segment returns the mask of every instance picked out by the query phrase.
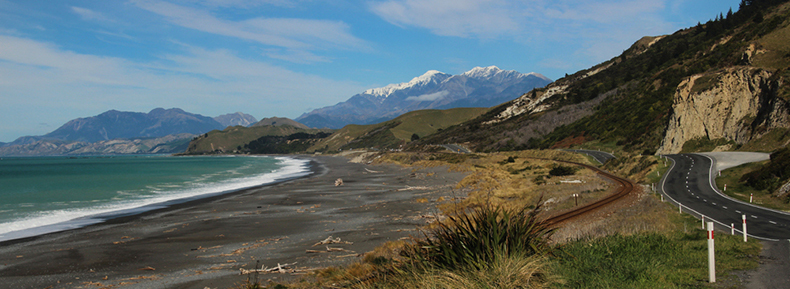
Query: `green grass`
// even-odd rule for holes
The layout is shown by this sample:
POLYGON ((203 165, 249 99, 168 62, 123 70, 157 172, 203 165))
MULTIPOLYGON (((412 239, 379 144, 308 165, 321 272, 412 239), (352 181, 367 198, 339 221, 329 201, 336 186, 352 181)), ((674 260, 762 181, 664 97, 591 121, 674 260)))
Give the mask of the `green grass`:
POLYGON ((229 127, 221 131, 217 130, 212 131, 198 137, 191 142, 189 146, 188 153, 212 152, 216 151, 231 152, 247 144, 252 141, 264 136, 285 136, 300 132, 314 133, 332 131, 324 129, 303 129, 290 126, 264 126, 248 127, 237 126, 233 127, 229 127))
POLYGON ((774 197, 768 190, 759 190, 747 185, 740 181, 741 177, 746 174, 756 170, 762 167, 770 161, 762 161, 764 162, 749 163, 727 169, 721 172, 721 176, 716 178, 716 184, 719 189, 729 196, 745 202, 749 202, 750 195, 753 194, 753 204, 779 210, 790 211, 790 203, 785 202, 785 200, 774 197), (727 186, 727 190, 723 191, 725 183, 727 186))
POLYGON ((784 128, 775 128, 770 131, 764 135, 759 138, 752 140, 738 149, 739 151, 756 152, 771 152, 783 147, 790 143, 790 129, 784 128))
POLYGON ((670 166, 670 162, 666 161, 661 157, 655 156, 654 159, 658 162, 658 166, 646 176, 646 180, 645 183, 650 184, 655 183, 659 183, 661 179, 668 170, 670 166))
POLYGON ((424 137, 446 128, 474 118, 487 111, 489 108, 457 108, 445 110, 423 110, 408 112, 392 120, 377 124, 365 125, 348 125, 338 130, 335 134, 316 144, 307 151, 325 149, 329 151, 337 151, 341 149, 374 147, 383 148, 396 148, 399 144, 411 141, 411 135, 416 134, 420 137, 424 137), (353 144, 356 140, 357 144, 353 144))
POLYGON ((401 121, 401 124, 391 129, 396 138, 406 141, 410 141, 412 134, 416 134, 421 137, 432 134, 441 129, 475 118, 488 110, 488 108, 456 108, 445 110, 424 110, 409 112, 398 117, 397 120, 401 121))
MULTIPOLYGON (((615 235, 592 240, 582 240, 568 244, 562 248, 563 257, 555 259, 549 270, 562 278, 554 287, 561 288, 681 288, 716 287, 708 284, 707 245, 707 233, 699 229, 688 229, 684 231, 679 230, 667 233, 641 233, 630 236, 615 235)), ((760 246, 759 242, 743 242, 740 237, 717 233, 715 242, 716 256, 717 280, 725 280, 733 270, 747 270, 758 267, 760 246)), ((696 228, 699 222, 686 214, 678 220, 690 228, 696 228)))
POLYGON ((702 137, 689 140, 685 142, 682 148, 681 153, 697 152, 708 152, 713 151, 716 147, 729 144, 731 145, 735 145, 734 141, 729 141, 723 138, 711 140, 706 137, 702 137))

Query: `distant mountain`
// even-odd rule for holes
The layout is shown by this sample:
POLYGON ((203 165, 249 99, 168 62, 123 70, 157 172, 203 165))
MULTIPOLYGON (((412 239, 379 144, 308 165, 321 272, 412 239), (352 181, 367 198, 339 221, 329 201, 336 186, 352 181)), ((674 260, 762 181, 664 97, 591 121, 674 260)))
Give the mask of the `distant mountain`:
POLYGON ((213 118, 225 127, 232 126, 243 126, 248 127, 254 124, 259 121, 254 117, 250 115, 240 112, 236 112, 236 113, 221 115, 213 118))
POLYGON ((0 147, 0 156, 41 156, 64 155, 101 155, 124 154, 147 154, 180 153, 186 150, 190 141, 197 135, 189 134, 180 134, 154 138, 145 138, 123 139, 108 140, 91 143, 76 141, 69 141, 49 139, 44 139, 25 144, 0 147))
POLYGON ((307 129, 311 128, 303 124, 290 119, 288 118, 273 117, 269 118, 265 118, 254 124, 250 127, 265 126, 279 126, 288 125, 299 128, 307 129))
POLYGON ((298 117, 296 121, 311 127, 324 128, 340 128, 348 124, 371 124, 386 121, 410 111, 428 109, 446 109, 460 107, 489 107, 509 101, 537 87, 543 87, 553 81, 537 73, 524 74, 511 70, 506 71, 494 66, 478 67, 459 75, 452 75, 432 70, 405 83, 393 84, 379 88, 370 89, 353 96, 348 100, 335 105, 317 109, 298 117))
POLYGON ((196 114, 189 113, 177 108, 168 109, 156 108, 148 113, 132 112, 126 112, 111 110, 93 117, 79 118, 70 121, 54 131, 42 136, 22 137, 8 145, 21 145, 33 143, 39 140, 53 140, 76 141, 90 143, 107 140, 116 139, 155 137, 186 133, 193 134, 201 134, 216 129, 221 129, 225 127, 212 118, 196 114))

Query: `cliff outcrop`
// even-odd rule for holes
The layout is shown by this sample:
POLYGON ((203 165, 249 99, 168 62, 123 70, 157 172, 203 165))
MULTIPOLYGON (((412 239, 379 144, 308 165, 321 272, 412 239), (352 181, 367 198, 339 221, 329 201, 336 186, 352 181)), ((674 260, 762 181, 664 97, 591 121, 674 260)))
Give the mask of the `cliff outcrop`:
POLYGON ((681 152, 685 143, 695 139, 724 140, 738 144, 744 144, 763 135, 772 129, 780 127, 785 128, 790 127, 790 111, 788 102, 777 96, 777 89, 781 84, 781 78, 772 78, 773 72, 757 68, 740 66, 728 68, 717 72, 691 76, 679 84, 674 95, 672 111, 664 138, 657 152, 659 154, 669 154, 681 152))

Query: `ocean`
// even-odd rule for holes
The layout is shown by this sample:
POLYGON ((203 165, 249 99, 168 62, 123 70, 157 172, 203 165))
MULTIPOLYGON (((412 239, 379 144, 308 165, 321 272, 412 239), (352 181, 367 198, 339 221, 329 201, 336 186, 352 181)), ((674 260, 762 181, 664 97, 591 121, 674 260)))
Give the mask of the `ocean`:
POLYGON ((158 155, 130 156, 55 157, 4 157, 0 159, 0 242, 81 227, 102 222, 112 218, 131 215, 194 199, 212 196, 310 174, 309 161, 285 157, 247 156, 205 156, 179 157, 158 155))

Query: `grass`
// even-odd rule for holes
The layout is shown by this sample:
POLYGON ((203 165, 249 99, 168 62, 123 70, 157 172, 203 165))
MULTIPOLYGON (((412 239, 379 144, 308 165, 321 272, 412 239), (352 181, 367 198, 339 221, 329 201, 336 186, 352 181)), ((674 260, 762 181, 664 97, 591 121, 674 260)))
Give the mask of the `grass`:
POLYGON ((202 135, 198 137, 189 144, 189 152, 194 153, 219 151, 226 152, 231 152, 263 136, 285 136, 300 132, 314 133, 321 132, 327 132, 332 130, 304 129, 298 128, 291 126, 264 126, 248 127, 237 126, 233 127, 228 127, 221 131, 215 130, 202 135))
POLYGON ((700 152, 705 152, 714 151, 715 148, 720 146, 727 145, 734 146, 735 142, 723 138, 711 140, 706 137, 700 137, 702 138, 697 138, 686 141, 681 149, 681 153, 700 152))
MULTIPOLYGON (((692 230, 688 232, 676 231, 665 233, 641 233, 630 236, 615 235, 593 240, 577 241, 564 246, 562 251, 567 255, 556 260, 550 270, 563 278, 557 288, 660 288, 715 287, 707 282, 707 233, 702 230, 692 230)), ((719 280, 727 279, 730 271, 752 269, 758 266, 759 242, 743 242, 736 236, 718 234, 715 241, 716 251, 716 267, 719 280)), ((696 222, 696 220, 684 220, 684 222, 696 222)))
POLYGON ((749 163, 727 169, 721 172, 721 176, 716 177, 716 184, 719 189, 729 196, 745 202, 749 202, 750 195, 753 194, 753 203, 757 205, 763 206, 768 208, 786 211, 790 211, 790 204, 779 198, 774 197, 768 190, 759 190, 749 186, 739 180, 742 176, 759 168, 770 161, 762 161, 764 162, 749 163), (727 190, 723 191, 725 183, 727 186, 727 190))
POLYGON ((389 121, 383 122, 378 124, 364 125, 348 125, 338 130, 335 134, 311 147, 308 151, 323 150, 325 147, 327 151, 337 151, 358 138, 382 128, 387 124, 394 123, 395 125, 384 129, 378 134, 387 134, 388 138, 383 142, 376 140, 367 144, 369 146, 390 147, 399 141, 406 142, 411 141, 412 134, 416 134, 421 137, 429 135, 446 128, 476 117, 488 110, 487 108, 457 108, 445 110, 422 110, 409 112, 389 121))
POLYGON ((774 128, 764 135, 745 144, 738 149, 739 151, 754 152, 770 152, 786 146, 790 143, 790 129, 786 128, 774 128))

